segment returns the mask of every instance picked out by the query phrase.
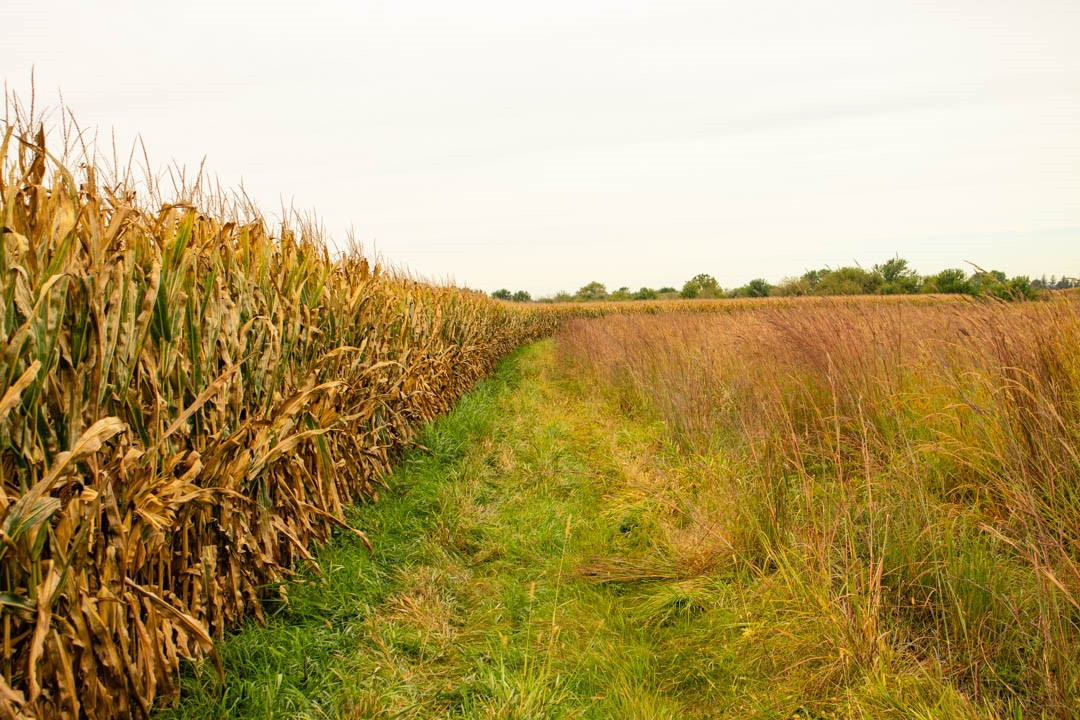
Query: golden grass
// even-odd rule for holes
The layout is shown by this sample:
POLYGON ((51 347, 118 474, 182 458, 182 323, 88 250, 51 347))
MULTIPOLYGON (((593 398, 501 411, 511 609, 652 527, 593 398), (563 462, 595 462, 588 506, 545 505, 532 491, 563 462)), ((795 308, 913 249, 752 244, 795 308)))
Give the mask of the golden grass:
POLYGON ((771 679, 756 706, 769 706, 770 698, 799 697, 814 712, 876 717, 893 685, 916 688, 937 677, 959 696, 957 716, 1025 714, 1075 718, 1080 703, 1080 420, 1080 303, 1061 296, 1052 302, 1009 304, 994 302, 926 303, 835 300, 747 306, 733 313, 615 316, 597 320, 569 319, 558 337, 570 372, 614 395, 623 409, 662 417, 703 480, 683 494, 697 494, 698 514, 678 520, 700 528, 666 570, 685 578, 700 573, 753 578, 740 594, 749 629, 739 652, 771 679))

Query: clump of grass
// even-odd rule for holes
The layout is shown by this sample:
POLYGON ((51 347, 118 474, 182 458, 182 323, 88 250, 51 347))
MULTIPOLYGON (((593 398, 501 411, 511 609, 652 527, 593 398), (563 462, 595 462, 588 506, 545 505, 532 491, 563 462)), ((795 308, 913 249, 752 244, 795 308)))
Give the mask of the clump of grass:
MULTIPOLYGON (((558 337, 567 372, 597 386, 627 412, 663 420, 699 479, 685 493, 681 525, 696 507, 693 523, 713 552, 700 573, 748 577, 738 603, 751 622, 738 652, 762 665, 775 682, 758 696, 781 714, 802 711, 872 717, 900 699, 911 712, 930 712, 929 696, 937 697, 944 717, 1021 712, 1069 718, 1080 708, 1080 666, 1074 650, 1080 640, 1080 402, 1080 306, 1066 298, 1044 303, 886 303, 851 300, 738 308, 729 313, 571 319, 558 337)), ((676 557, 653 559, 687 578, 689 551, 672 545, 676 557)))

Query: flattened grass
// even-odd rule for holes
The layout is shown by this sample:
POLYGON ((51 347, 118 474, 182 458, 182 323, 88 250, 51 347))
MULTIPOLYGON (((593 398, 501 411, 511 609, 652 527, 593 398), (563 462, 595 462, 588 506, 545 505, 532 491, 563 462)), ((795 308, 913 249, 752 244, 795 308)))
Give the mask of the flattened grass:
POLYGON ((374 538, 374 554, 344 534, 317 554, 318 573, 288 587, 289 605, 272 614, 265 629, 253 624, 220 644, 228 680, 222 689, 210 667, 188 669, 180 707, 160 716, 169 719, 270 717, 519 718, 704 718, 733 700, 732 689, 743 685, 727 642, 744 628, 726 603, 732 593, 726 582, 649 577, 646 558, 670 556, 656 514, 669 512, 640 489, 643 482, 657 482, 656 459, 673 451, 660 424, 618 418, 609 406, 582 397, 568 380, 554 377, 553 343, 543 342, 518 352, 419 439, 426 449, 408 453, 379 502, 356 509, 351 521, 374 538), (628 556, 623 578, 595 574, 607 558, 628 556))

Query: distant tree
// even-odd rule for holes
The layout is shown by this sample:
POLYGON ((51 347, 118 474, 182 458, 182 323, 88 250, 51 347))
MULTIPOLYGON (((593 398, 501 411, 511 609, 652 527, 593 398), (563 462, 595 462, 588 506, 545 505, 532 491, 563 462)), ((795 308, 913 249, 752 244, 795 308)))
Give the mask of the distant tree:
POLYGON ((657 291, 647 287, 642 287, 632 296, 636 300, 653 300, 657 299, 659 293, 657 291))
POLYGON ((957 268, 951 268, 942 271, 935 275, 926 278, 922 287, 923 292, 954 294, 971 293, 971 287, 964 270, 957 268))
POLYGON ((822 279, 832 272, 827 268, 823 268, 821 269, 809 270, 804 273, 801 278, 808 285, 811 290, 815 289, 822 279))
POLYGON ((917 273, 909 267, 908 260, 896 257, 883 263, 874 266, 873 271, 882 277, 882 282, 877 291, 883 294, 908 294, 917 292, 920 284, 920 279, 917 273))
POLYGON ((608 295, 605 285, 599 282, 593 281, 579 289, 576 295, 576 299, 584 301, 595 301, 607 299, 608 295))
POLYGON ((845 266, 829 272, 820 278, 814 288, 814 295, 848 295, 875 294, 882 285, 882 276, 875 272, 869 272, 859 267, 845 266))
POLYGON ((779 285, 775 286, 772 293, 779 296, 805 296, 811 294, 813 289, 809 281, 804 277, 796 278, 790 277, 782 280, 779 285))
POLYGON ((695 276, 684 284, 681 292, 681 296, 688 299, 697 298, 714 298, 719 296, 722 292, 718 282, 715 278, 710 275, 702 273, 695 276))
POLYGON ((1006 291, 1001 297, 1012 300, 1031 299, 1037 298, 1040 294, 1028 276, 1015 276, 1008 281, 1005 285, 1006 291))
POLYGON ((770 295, 772 287, 765 279, 757 278, 749 282, 746 287, 747 291, 749 297, 766 297, 770 295))
POLYGON ((899 279, 912 273, 908 265, 908 261, 897 256, 883 263, 874 265, 873 270, 881 275, 885 282, 894 282, 899 279))
POLYGON ((523 290, 519 290, 513 294, 511 299, 515 302, 528 302, 532 300, 531 296, 528 292, 523 290))
POLYGON ((986 271, 978 268, 967 280, 968 292, 974 295, 980 295, 984 294, 1004 298, 1007 294, 1007 287, 1008 279, 1004 272, 997 270, 986 271))
POLYGON ((675 293, 678 291, 674 287, 667 286, 660 288, 657 292, 662 295, 675 293))
POLYGON ((505 300, 512 300, 512 294, 510 290, 504 288, 495 291, 491 293, 491 296, 496 299, 505 300))
POLYGON ((622 301, 631 299, 631 292, 627 286, 622 286, 609 295, 609 300, 622 301))
POLYGON ((1015 300, 1034 299, 1040 296, 1040 290, 1028 276, 1017 276, 1010 279, 1002 279, 1004 273, 994 272, 987 273, 981 272, 973 276, 972 281, 973 288, 972 292, 976 294, 985 294, 1004 300, 1015 300))
POLYGON ((559 291, 554 295, 553 300, 555 302, 570 302, 574 300, 574 296, 568 292, 564 291, 559 291))

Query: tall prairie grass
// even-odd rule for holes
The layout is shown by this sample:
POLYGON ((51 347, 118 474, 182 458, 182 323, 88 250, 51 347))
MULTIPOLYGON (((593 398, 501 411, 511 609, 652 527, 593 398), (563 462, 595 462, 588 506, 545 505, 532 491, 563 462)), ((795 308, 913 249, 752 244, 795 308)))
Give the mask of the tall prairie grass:
POLYGON ((662 418, 701 483, 687 490, 693 508, 676 522, 697 528, 674 553, 672 574, 732 577, 746 622, 738 653, 771 680, 759 699, 796 697, 807 712, 859 717, 1076 716, 1080 711, 1080 334, 1080 303, 1064 296, 1051 302, 1019 304, 989 302, 921 303, 844 300, 749 307, 730 313, 621 316, 569 320, 558 336, 567 369, 616 398, 624 410, 662 418))

